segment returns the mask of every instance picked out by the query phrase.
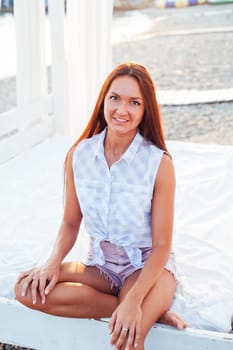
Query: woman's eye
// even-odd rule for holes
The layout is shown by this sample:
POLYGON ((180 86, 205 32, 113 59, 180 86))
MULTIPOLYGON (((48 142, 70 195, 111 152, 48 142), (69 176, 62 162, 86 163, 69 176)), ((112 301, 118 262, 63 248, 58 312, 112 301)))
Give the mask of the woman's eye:
POLYGON ((132 101, 132 104, 136 106, 140 106, 140 103, 137 101, 132 101))
POLYGON ((112 96, 111 94, 110 99, 115 101, 116 99, 117 101, 117 96, 113 95, 112 96))

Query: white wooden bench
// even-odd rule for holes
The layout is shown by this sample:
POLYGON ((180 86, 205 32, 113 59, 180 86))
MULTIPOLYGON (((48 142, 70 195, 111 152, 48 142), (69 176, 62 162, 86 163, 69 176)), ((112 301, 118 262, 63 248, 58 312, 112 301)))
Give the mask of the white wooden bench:
MULTIPOLYGON (((1 317, 0 330, 0 342, 18 345, 39 350, 53 350, 74 349, 97 350, 95 349, 107 350, 112 349, 109 343, 108 326, 107 328, 108 319, 103 319, 99 321, 91 319, 77 319, 58 317, 53 316, 29 309, 19 304, 18 302, 2 298, 0 301, 0 313, 1 317)), ((229 334, 190 329, 184 331, 180 331, 168 326, 156 324, 151 330, 147 338, 146 345, 146 349, 151 350, 220 350, 232 350, 233 346, 233 335, 229 334)))

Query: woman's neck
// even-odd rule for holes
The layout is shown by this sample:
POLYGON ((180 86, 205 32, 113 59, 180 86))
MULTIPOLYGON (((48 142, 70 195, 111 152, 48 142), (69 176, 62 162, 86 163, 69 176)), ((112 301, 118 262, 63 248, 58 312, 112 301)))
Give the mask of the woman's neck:
POLYGON ((130 135, 128 134, 122 135, 118 135, 114 133, 113 133, 109 130, 107 130, 104 143, 104 151, 107 162, 110 168, 113 163, 120 159, 123 154, 125 153, 132 141, 135 136, 135 134, 130 135))

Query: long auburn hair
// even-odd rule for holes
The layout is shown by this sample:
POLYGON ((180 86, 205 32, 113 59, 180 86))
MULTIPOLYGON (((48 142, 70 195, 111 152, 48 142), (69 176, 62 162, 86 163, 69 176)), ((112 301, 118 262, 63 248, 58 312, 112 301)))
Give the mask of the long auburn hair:
POLYGON ((127 62, 116 66, 108 76, 102 86, 93 111, 86 127, 77 141, 73 144, 68 153, 65 160, 65 173, 66 171, 67 156, 72 152, 79 142, 103 131, 107 125, 104 115, 104 99, 113 81, 117 78, 123 76, 129 76, 136 79, 140 87, 144 102, 145 108, 144 114, 141 122, 139 126, 139 131, 142 136, 156 146, 168 153, 163 132, 161 115, 159 105, 157 101, 155 85, 147 68, 135 62, 127 62))

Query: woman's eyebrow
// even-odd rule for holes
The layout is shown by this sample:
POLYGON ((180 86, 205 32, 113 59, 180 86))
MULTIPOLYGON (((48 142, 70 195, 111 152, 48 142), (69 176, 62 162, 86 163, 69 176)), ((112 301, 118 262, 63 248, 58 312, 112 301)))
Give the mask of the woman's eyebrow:
MULTIPOLYGON (((134 100, 137 99, 143 100, 143 98, 141 97, 131 97, 129 98, 133 100, 134 98, 134 100)), ((122 96, 117 93, 113 91, 111 91, 110 94, 113 94, 119 97, 122 96)))
POLYGON ((141 97, 131 97, 131 99, 138 99, 143 100, 143 98, 141 97))

